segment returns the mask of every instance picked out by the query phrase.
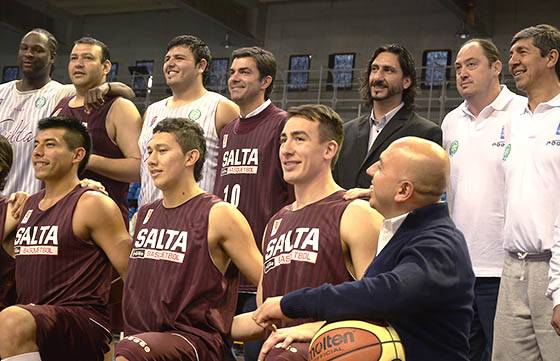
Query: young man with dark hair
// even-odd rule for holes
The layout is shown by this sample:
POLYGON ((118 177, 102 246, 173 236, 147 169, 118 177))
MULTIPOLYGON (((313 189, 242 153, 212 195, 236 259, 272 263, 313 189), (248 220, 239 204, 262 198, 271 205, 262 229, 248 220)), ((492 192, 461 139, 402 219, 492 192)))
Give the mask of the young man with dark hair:
MULTIPOLYGON (((17 60, 22 76, 21 80, 17 80, 0 85, 0 134, 6 137, 13 147, 15 162, 6 185, 6 194, 22 191, 29 193, 34 193, 40 190, 40 182, 35 178, 29 161, 32 151, 37 129, 37 123, 40 119, 50 116, 54 108, 62 98, 75 94, 75 89, 73 85, 65 86, 51 79, 57 48, 57 42, 54 36, 44 29, 33 29, 22 38, 17 56, 17 60)), ((94 107, 100 105, 104 94, 109 94, 133 97, 132 91, 122 83, 105 83, 90 90, 86 95, 86 103, 88 107, 94 107)))
POLYGON ((239 269, 253 284, 257 284, 262 268, 261 257, 246 219, 235 207, 202 190, 197 184, 202 174, 206 147, 203 129, 195 122, 187 119, 169 118, 159 122, 149 143, 147 165, 155 184, 162 192, 163 198, 141 207, 138 213, 133 248, 129 262, 129 270, 124 293, 125 337, 116 347, 117 361, 224 360, 230 351, 225 341, 228 336, 236 306, 239 269))
MULTIPOLYGON (((324 105, 305 105, 289 109, 287 121, 281 133, 279 154, 285 181, 294 186, 295 201, 282 209, 269 220, 263 236, 264 269, 257 293, 257 304, 269 297, 279 296, 302 287, 319 285, 325 282, 336 284, 361 278, 375 254, 382 217, 363 200, 350 201, 342 199, 345 191, 333 181, 332 168, 336 160, 343 135, 342 121, 336 112, 324 105)), ((306 320, 281 322, 281 328, 269 335, 268 340, 264 343, 259 359, 276 360, 307 360, 308 346, 312 336, 323 323, 306 320)), ((232 338, 242 340, 260 339, 266 336, 265 330, 253 321, 252 312, 236 316, 232 328, 232 338)))
POLYGON ((218 137, 223 127, 239 115, 239 108, 231 101, 219 94, 205 90, 204 79, 210 65, 211 57, 209 48, 203 41, 193 35, 181 35, 172 39, 167 46, 167 52, 164 59, 163 70, 166 82, 173 95, 149 106, 144 115, 144 121, 139 142, 142 158, 141 169, 141 186, 139 198, 140 206, 151 202, 161 197, 161 193, 155 186, 150 176, 145 162, 147 158, 146 149, 147 144, 151 138, 154 127, 163 119, 170 117, 181 117, 190 119, 200 124, 204 131, 207 145, 207 152, 202 177, 199 183, 202 189, 208 192, 213 192, 216 175, 218 149, 218 137))
POLYGON ((127 199, 129 183, 140 180, 140 151, 138 147, 138 141, 142 125, 142 119, 136 107, 130 100, 120 97, 104 97, 103 104, 94 109, 86 109, 85 104, 86 95, 89 91, 106 83, 106 79, 111 67, 109 49, 104 43, 96 39, 87 37, 76 40, 71 51, 68 64, 68 74, 76 90, 76 95, 62 99, 55 108, 53 114, 71 117, 76 119, 86 126, 92 139, 93 148, 86 170, 80 177, 91 179, 103 184, 108 194, 119 206, 126 222, 128 222, 128 203, 127 199))
POLYGON ((449 155, 451 163, 451 174, 447 197, 451 217, 465 236, 476 277, 475 288, 474 319, 471 327, 470 344, 470 361, 490 361, 492 352, 493 326, 504 256, 503 245, 503 232, 505 212, 505 191, 503 161, 502 160, 505 143, 505 127, 512 115, 518 113, 526 104, 526 98, 516 95, 504 85, 499 85, 502 68, 499 51, 491 41, 484 39, 471 39, 460 48, 455 62, 457 89, 465 101, 458 107, 447 114, 442 123, 443 137, 443 145, 449 155))
POLYGON ((529 104, 512 116, 511 130, 506 132, 506 144, 503 155, 505 174, 506 204, 504 238, 505 259, 499 293, 495 320, 493 360, 556 360, 560 354, 560 254, 560 192, 558 186, 560 179, 560 153, 558 149, 560 136, 560 31, 552 26, 544 24, 523 29, 514 36, 511 42, 509 68, 518 89, 527 94, 529 104))
MULTIPOLYGON (((281 208, 293 200, 293 189, 284 181, 278 153, 280 142, 280 135, 286 119, 287 113, 273 105, 269 98, 276 73, 276 61, 272 53, 257 47, 236 49, 232 54, 228 86, 231 98, 239 107, 241 116, 225 126, 220 134, 217 175, 213 193, 236 206, 248 220, 257 243, 260 246, 266 222, 281 208)), ((253 311, 256 307, 256 287, 242 277, 240 287, 240 293, 238 309, 239 313, 253 311)), ((244 357, 247 361, 256 360, 260 349, 260 342, 246 342, 244 346, 244 357)))
POLYGON ((376 209, 385 217, 379 236, 376 259, 367 266, 365 275, 359 280, 337 284, 316 285, 291 292, 281 297, 268 298, 254 314, 255 322, 264 327, 270 327, 273 323, 282 324, 287 318, 294 319, 338 321, 348 319, 358 319, 387 321, 395 328, 404 346, 407 361, 443 360, 448 361, 467 361, 469 347, 468 338, 473 312, 472 308, 474 276, 465 240, 448 215, 447 204, 439 201, 445 190, 449 176, 449 160, 444 149, 433 142, 415 137, 405 137, 394 142, 382 153, 380 160, 368 169, 371 179, 370 205, 376 209))
POLYGON ((398 44, 388 44, 379 47, 375 50, 365 73, 361 90, 363 99, 367 106, 372 108, 371 113, 346 123, 344 128, 345 134, 345 143, 342 147, 339 161, 334 170, 334 178, 345 189, 369 187, 369 178, 366 173, 367 168, 377 161, 381 153, 396 139, 407 136, 415 136, 431 140, 441 145, 442 141, 442 132, 438 125, 420 116, 413 111, 414 101, 416 90, 416 74, 414 61, 412 55, 402 46, 398 44))
POLYGON ((16 259, 16 273, 17 305, 9 307, 0 312, 0 357, 4 360, 33 361, 44 360, 102 360, 110 339, 107 305, 111 286, 111 265, 116 268, 124 279, 131 247, 129 235, 117 205, 108 197, 96 191, 80 187, 78 174, 87 164, 91 146, 90 138, 85 127, 74 119, 59 117, 51 117, 40 121, 32 157, 32 162, 36 175, 45 185, 45 189, 29 197, 24 207, 12 246, 16 259))

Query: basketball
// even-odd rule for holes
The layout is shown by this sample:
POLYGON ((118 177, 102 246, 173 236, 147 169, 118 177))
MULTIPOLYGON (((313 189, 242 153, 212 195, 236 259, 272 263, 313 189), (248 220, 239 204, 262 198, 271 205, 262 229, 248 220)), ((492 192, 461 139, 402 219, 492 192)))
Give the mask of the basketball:
POLYGON ((309 361, 328 361, 332 360, 341 361, 404 361, 405 358, 403 346, 399 337, 396 332, 389 324, 382 322, 370 322, 352 320, 348 321, 341 321, 327 324, 320 329, 313 337, 309 348, 309 361))

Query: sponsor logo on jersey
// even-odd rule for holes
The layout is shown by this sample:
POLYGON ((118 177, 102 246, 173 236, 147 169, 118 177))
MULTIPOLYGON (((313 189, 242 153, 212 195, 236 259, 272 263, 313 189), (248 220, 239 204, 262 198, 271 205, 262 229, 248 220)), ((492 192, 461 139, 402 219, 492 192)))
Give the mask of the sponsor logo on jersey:
POLYGON ((130 258, 136 258, 151 259, 169 261, 179 263, 183 263, 188 243, 188 232, 166 229, 154 229, 142 228, 137 233, 134 244, 134 248, 131 253, 130 258))
POLYGON ((457 152, 459 147, 459 143, 458 140, 454 140, 451 144, 449 148, 449 155, 452 156, 457 152))
POLYGON ((26 122, 22 119, 19 121, 14 120, 16 119, 9 118, 0 121, 0 127, 6 126, 10 127, 8 131, 3 134, 7 139, 11 143, 26 143, 33 142, 34 140, 32 129, 33 122, 26 122))
POLYGON ((320 235, 319 228, 298 227, 298 228, 290 230, 269 241, 266 247, 266 253, 264 257, 264 272, 266 273, 275 268, 283 264, 289 264, 293 261, 313 263, 316 263, 319 250, 319 241, 320 235))
POLYGON ((274 236, 276 233, 282 221, 282 218, 276 220, 274 220, 271 231, 271 236, 274 236))
POLYGON ((135 336, 128 336, 123 338, 126 340, 128 340, 133 342, 137 344, 147 353, 149 353, 151 350, 147 343, 143 340, 135 336))
POLYGON ((505 147, 502 160, 505 161, 506 161, 509 156, 511 152, 511 144, 507 144, 505 147))
POLYGON ((47 103, 47 99, 43 96, 38 97, 35 102, 35 106, 36 108, 40 108, 42 107, 47 103))
POLYGON ((228 139, 228 135, 230 134, 224 134, 222 142, 222 148, 226 148, 228 139))
POLYGON ((491 144, 492 147, 505 147, 505 133, 504 126, 502 126, 501 131, 499 137, 499 139, 491 144))
POLYGON ((33 210, 29 209, 31 210, 28 210, 23 218, 22 217, 21 224, 26 224, 31 216, 33 212, 33 210))
POLYGON ((144 216, 143 224, 146 224, 149 220, 150 219, 153 212, 153 209, 150 208, 146 213, 145 218, 144 216))
MULTIPOLYGON (((546 146, 560 146, 560 139, 551 139, 546 142, 546 146)), ((560 134, 560 122, 556 130, 555 135, 559 136, 560 134)))
POLYGON ((39 226, 21 227, 17 230, 14 243, 14 251, 16 255, 58 255, 58 226, 54 225, 45 225, 39 226))
POLYGON ((194 109, 189 112, 188 117, 189 119, 194 121, 198 120, 201 116, 202 114, 200 110, 198 109, 194 109))
POLYGON ((242 148, 240 149, 232 149, 224 152, 222 160, 222 169, 221 174, 222 176, 230 174, 256 174, 258 170, 258 148, 242 148))

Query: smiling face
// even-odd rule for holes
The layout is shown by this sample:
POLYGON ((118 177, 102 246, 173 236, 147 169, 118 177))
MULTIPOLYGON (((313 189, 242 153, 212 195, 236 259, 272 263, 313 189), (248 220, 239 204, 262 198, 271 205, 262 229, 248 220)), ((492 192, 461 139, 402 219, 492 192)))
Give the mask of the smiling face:
POLYGON ((370 93, 374 101, 379 101, 392 100, 396 99, 400 102, 403 91, 411 86, 411 81, 409 77, 405 77, 399 63, 398 55, 388 52, 382 52, 372 61, 369 77, 370 93))
POLYGON ((264 94, 267 87, 270 83, 271 77, 269 76, 262 79, 255 60, 251 57, 241 57, 233 59, 230 69, 230 73, 228 81, 228 87, 230 95, 232 101, 239 105, 252 103, 258 101, 264 101, 264 94))
POLYGON ((109 60, 102 61, 102 50, 100 46, 91 44, 83 44, 79 43, 73 46, 70 56, 68 66, 68 73, 73 84, 78 88, 90 89, 103 83, 111 68, 111 64, 109 60))
POLYGON ((176 88, 182 88, 187 87, 194 83, 198 78, 202 83, 202 75, 207 65, 206 60, 202 58, 198 64, 197 64, 194 56, 191 50, 185 46, 180 45, 171 48, 166 54, 164 59, 163 70, 166 83, 171 89, 176 88))
POLYGON ((280 146, 279 152, 281 164, 285 181, 294 185, 311 183, 317 175, 324 173, 325 171, 330 172, 332 159, 336 154, 338 146, 332 147, 333 142, 336 146, 336 141, 321 141, 319 126, 319 121, 312 121, 300 116, 293 116, 287 120, 281 135, 280 146))
POLYGON ((510 47, 509 72, 513 75, 516 86, 519 90, 529 93, 533 89, 539 86, 540 79, 547 74, 547 62, 548 60, 546 56, 541 56, 540 49, 535 46, 532 38, 525 38, 517 41, 510 47))
POLYGON ((66 130, 58 128, 49 128, 38 132, 32 154, 32 163, 35 173, 36 178, 43 181, 47 181, 53 179, 59 179, 70 172, 73 166, 77 168, 80 162, 83 158, 85 154, 84 148, 79 148, 71 150, 64 138, 66 130))
POLYGON ((17 58, 17 62, 24 76, 28 78, 38 78, 44 76, 48 76, 54 63, 54 56, 49 49, 47 36, 43 34, 35 32, 30 32, 24 36, 20 44, 17 58))
POLYGON ((484 96, 493 89, 492 84, 499 84, 499 76, 502 66, 501 62, 498 60, 491 64, 485 55, 481 46, 476 42, 471 42, 462 47, 459 52, 455 63, 457 87, 458 91, 463 98, 467 100, 477 96, 484 96))

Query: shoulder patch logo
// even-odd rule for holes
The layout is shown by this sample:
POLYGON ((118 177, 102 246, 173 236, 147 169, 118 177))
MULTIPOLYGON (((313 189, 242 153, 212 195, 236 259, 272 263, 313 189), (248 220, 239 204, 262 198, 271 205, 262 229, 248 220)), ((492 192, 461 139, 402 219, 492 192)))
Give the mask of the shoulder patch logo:
POLYGON ((228 134, 224 134, 222 142, 222 148, 226 148, 228 139, 228 134))
POLYGON ((42 107, 46 104, 47 100, 44 96, 40 96, 40 97, 36 99, 35 103, 35 107, 37 108, 41 108, 42 107))
POLYGON ((189 112, 188 117, 190 120, 194 121, 198 120, 201 116, 202 114, 200 110, 198 109, 194 109, 189 112))
POLYGON ((33 210, 29 209, 31 210, 28 210, 23 218, 22 217, 21 224, 26 224, 30 218, 32 214, 33 210))
POLYGON ((452 156, 458 151, 459 146, 459 142, 456 140, 454 140, 451 144, 449 150, 449 155, 452 156))
POLYGON ((282 218, 275 220, 273 223, 271 231, 271 236, 274 236, 277 232, 282 221, 282 218))
POLYGON ((153 212, 153 209, 149 209, 146 214, 143 221, 143 224, 146 224, 149 220, 150 219, 153 212))

